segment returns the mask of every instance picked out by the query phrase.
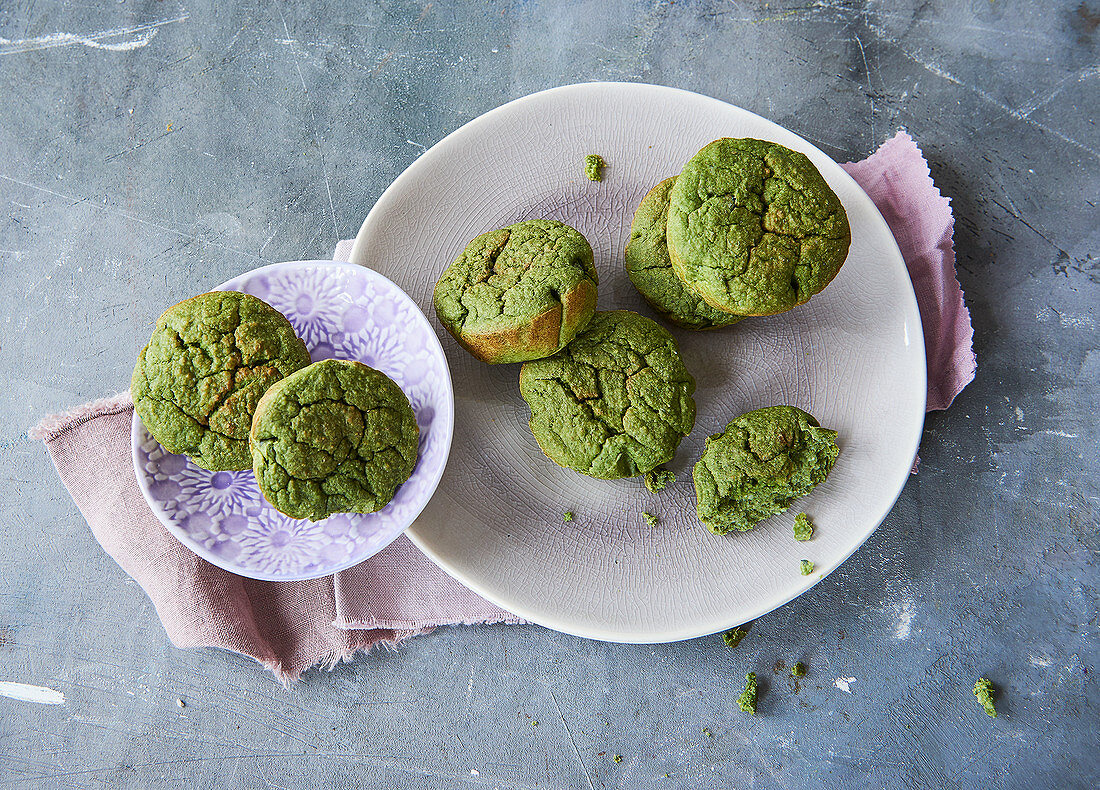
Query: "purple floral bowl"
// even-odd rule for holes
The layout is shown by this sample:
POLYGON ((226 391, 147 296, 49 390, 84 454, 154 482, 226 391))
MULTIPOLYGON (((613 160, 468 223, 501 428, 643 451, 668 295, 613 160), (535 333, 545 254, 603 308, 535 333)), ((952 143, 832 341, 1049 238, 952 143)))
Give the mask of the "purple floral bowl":
POLYGON ((410 399, 421 432, 418 462, 411 476, 384 508, 373 514, 336 514, 317 522, 294 519, 277 512, 260 494, 251 471, 213 472, 196 467, 186 456, 170 454, 148 433, 135 412, 132 427, 132 452, 138 484, 150 507, 167 529, 192 551, 217 566, 246 577, 276 581, 317 578, 350 567, 381 551, 411 525, 432 497, 445 468, 453 435, 454 399, 449 369, 442 347, 429 322, 413 300, 387 278, 363 266, 327 261, 307 261, 270 264, 232 279, 215 289, 240 291, 254 295, 285 314, 307 345, 313 361, 331 358, 358 360, 389 375, 410 399))

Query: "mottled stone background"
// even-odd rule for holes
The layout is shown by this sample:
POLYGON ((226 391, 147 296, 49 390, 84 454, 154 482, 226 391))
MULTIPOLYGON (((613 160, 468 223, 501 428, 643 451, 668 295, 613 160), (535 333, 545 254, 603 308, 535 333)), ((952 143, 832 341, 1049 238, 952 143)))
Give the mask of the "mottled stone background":
POLYGON ((1100 720, 1094 675, 1098 657, 1100 315, 1100 135, 1096 129, 1100 11, 1096 0, 923 2, 417 2, 1 2, 0 14, 0 679, 59 689, 66 704, 46 706, 0 697, 0 787, 715 787, 1094 787, 1100 779, 1100 720), (839 161, 864 157, 901 126, 919 140, 956 212, 959 274, 974 319, 979 375, 948 412, 929 416, 920 467, 882 528, 845 565, 807 594, 758 621, 735 652, 715 637, 659 646, 602 645, 532 627, 450 628, 307 678, 288 693, 252 661, 216 651, 178 651, 169 644, 145 596, 97 546, 27 428, 41 415, 125 388, 136 353, 162 308, 263 262, 328 256, 338 238, 351 236, 383 189, 426 147, 485 110, 537 89, 583 80, 636 80, 694 89, 755 111, 801 133, 839 161), (759 716, 741 715, 734 703, 747 669, 761 678, 759 716), (984 716, 970 691, 979 674, 1000 688, 997 720, 984 716), (811 669, 798 687, 773 665, 800 659, 811 669))

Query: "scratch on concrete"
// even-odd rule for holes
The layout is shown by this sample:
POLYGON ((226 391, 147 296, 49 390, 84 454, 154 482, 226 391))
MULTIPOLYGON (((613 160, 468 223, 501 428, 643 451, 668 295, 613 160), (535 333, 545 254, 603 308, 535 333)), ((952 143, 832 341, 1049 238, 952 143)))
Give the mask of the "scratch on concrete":
MULTIPOLYGON (((321 169, 326 189, 331 218, 337 239, 341 236, 338 221, 335 213, 334 204, 327 164, 324 154, 320 136, 316 131, 317 124, 312 105, 309 110, 311 120, 313 124, 314 135, 321 161, 321 169)), ((294 63, 304 95, 308 98, 309 93, 297 55, 299 51, 297 41, 292 38, 284 15, 281 8, 278 8, 280 19, 287 37, 286 42, 290 45, 295 56, 294 63)))
POLYGON ((594 790, 594 786, 590 775, 580 755, 578 747, 565 719, 555 695, 552 689, 548 689, 557 712, 569 739, 576 757, 585 775, 590 790, 594 790))
POLYGON ((875 108, 871 78, 871 74, 863 43, 858 35, 854 35, 854 39, 859 47, 864 68, 864 72, 867 82, 867 93, 870 111, 869 116, 869 122, 871 133, 871 140, 874 141, 878 139, 875 129, 875 108))
MULTIPOLYGON (((291 44, 293 50, 296 56, 297 51, 296 41, 291 39, 286 20, 281 8, 277 6, 282 24, 287 37, 287 41, 291 44)), ((304 93, 308 95, 308 91, 300 65, 296 57, 294 63, 304 93)))
POLYGON ((1084 68, 1061 79, 1054 87, 1041 97, 1037 97, 1019 108, 1021 113, 1025 117, 1029 117, 1034 112, 1047 104, 1061 93, 1064 89, 1072 84, 1080 83, 1094 77, 1100 76, 1100 66, 1093 66, 1084 68))
POLYGON ((319 144, 318 148, 321 160, 323 177, 326 189, 329 207, 334 229, 337 239, 340 239, 340 231, 335 212, 333 198, 327 164, 323 150, 319 144))
POLYGON ((67 46, 79 45, 91 48, 117 52, 131 51, 146 46, 158 32, 157 28, 170 24, 187 20, 190 16, 185 12, 175 17, 127 27, 103 30, 85 34, 58 32, 30 38, 11 40, 0 36, 0 55, 7 55, 67 46))
POLYGON ((65 700, 63 693, 46 687, 8 681, 0 681, 0 696, 21 701, 52 705, 64 704, 65 700))
POLYGON ((157 222, 111 205, 90 201, 86 198, 78 198, 51 189, 2 174, 0 174, 0 180, 19 185, 43 194, 69 201, 73 204, 86 202, 93 208, 122 217, 131 221, 173 234, 182 238, 259 261, 267 261, 261 257, 245 251, 226 246, 157 222))
MULTIPOLYGON (((964 82, 947 70, 933 62, 924 60, 918 55, 899 47, 899 52, 908 59, 933 74, 971 92, 1012 118, 1049 134, 1087 153, 1096 159, 1100 159, 1100 152, 1076 139, 1030 117, 1030 115, 1037 107, 1017 109, 999 100, 981 88, 964 82)), ((1087 78, 1087 73, 1078 79, 1087 78)))
POLYGON ((104 162, 110 162, 114 160, 127 155, 153 142, 155 142, 180 131, 183 127, 177 127, 171 126, 167 130, 151 138, 142 141, 128 148, 105 157, 104 162))
POLYGON ((1023 218, 1020 214, 1013 211, 1007 206, 995 199, 991 199, 992 203, 1000 208, 1008 215, 1022 224, 1049 244, 1068 259, 1072 258, 1066 250, 1038 228, 1023 218))

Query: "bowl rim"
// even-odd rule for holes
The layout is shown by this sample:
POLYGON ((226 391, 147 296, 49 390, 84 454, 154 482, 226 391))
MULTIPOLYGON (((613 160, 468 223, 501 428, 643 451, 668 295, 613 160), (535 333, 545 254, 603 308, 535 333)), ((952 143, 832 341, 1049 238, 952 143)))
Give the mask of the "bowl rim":
MULTIPOLYGON (((234 283, 247 277, 294 268, 314 266, 353 270, 375 280, 396 291, 413 309, 413 314, 423 321, 431 340, 428 348, 441 359, 446 385, 444 389, 446 428, 439 467, 427 488, 428 494, 411 515, 406 523, 372 553, 327 569, 323 573, 287 574, 270 574, 241 568, 225 560, 195 541, 173 522, 164 508, 151 494, 148 479, 139 460, 139 445, 147 432, 135 408, 131 423, 131 461, 138 486, 147 505, 161 524, 189 550, 217 567, 243 577, 265 581, 301 581, 327 577, 356 565, 378 554, 399 537, 404 535, 427 506, 437 490, 448 463, 454 432, 454 388, 448 359, 437 334, 430 321, 414 300, 390 279, 371 268, 352 263, 329 260, 302 260, 272 263, 243 272, 213 288, 210 292, 236 290, 234 283)), ((368 518, 374 514, 348 513, 348 518, 368 518)), ((436 420, 442 412, 436 408, 436 420)))

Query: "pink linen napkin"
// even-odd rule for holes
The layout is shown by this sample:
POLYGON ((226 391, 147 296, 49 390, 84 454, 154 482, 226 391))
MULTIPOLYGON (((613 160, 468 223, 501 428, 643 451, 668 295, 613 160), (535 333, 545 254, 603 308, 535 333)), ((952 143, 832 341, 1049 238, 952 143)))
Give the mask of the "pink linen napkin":
POLYGON ((131 459, 130 432, 134 407, 128 391, 43 420, 28 433, 44 441, 62 480, 100 545, 148 593, 171 640, 178 647, 221 647, 253 657, 286 683, 297 679, 304 670, 320 662, 330 667, 380 643, 392 646, 410 636, 426 633, 443 624, 516 623, 520 620, 484 600, 442 572, 403 536, 373 558, 334 576, 302 582, 267 582, 240 577, 199 558, 166 530, 146 504, 137 485, 131 459))
MULTIPOLYGON (((138 488, 131 461, 130 430, 133 408, 128 392, 43 419, 28 435, 43 440, 62 480, 99 543, 149 595, 170 639, 177 647, 220 647, 251 656, 288 684, 317 663, 332 666, 378 644, 393 646, 407 637, 427 633, 439 625, 523 622, 518 618, 481 598, 442 572, 403 536, 370 560, 330 577, 304 582, 264 582, 239 577, 198 558, 175 539, 149 510, 138 488)), ((975 375, 971 322, 955 272, 951 207, 932 182, 926 160, 910 136, 901 131, 868 159, 843 166, 874 200, 894 233, 912 278, 923 321, 928 357, 928 409, 944 409, 975 375)), ((346 261, 352 242, 340 241, 333 258, 346 261)))
POLYGON ((954 221, 949 199, 941 195, 931 178, 928 164, 916 142, 902 129, 867 159, 841 165, 872 199, 890 227, 904 259, 915 291, 924 331, 928 376, 927 411, 942 410, 950 406, 956 395, 975 377, 977 362, 972 346, 973 332, 970 317, 956 273, 953 240, 954 221))

